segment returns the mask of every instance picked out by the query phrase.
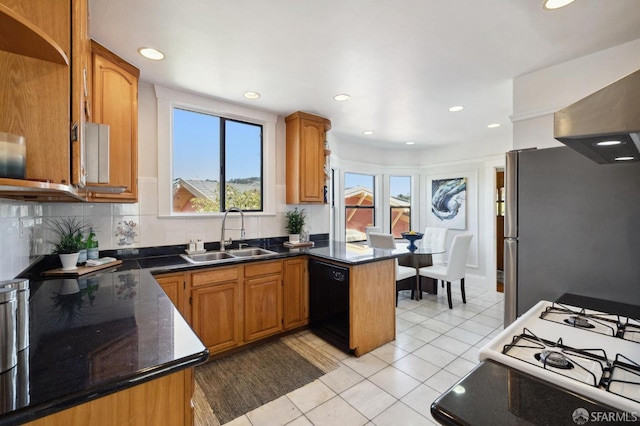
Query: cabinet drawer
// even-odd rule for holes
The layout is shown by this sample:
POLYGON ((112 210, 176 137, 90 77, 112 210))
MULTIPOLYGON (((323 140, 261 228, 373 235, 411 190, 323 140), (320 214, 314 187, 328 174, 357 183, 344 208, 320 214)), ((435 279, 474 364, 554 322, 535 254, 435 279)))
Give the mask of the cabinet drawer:
POLYGON ((279 261, 274 261, 258 262, 246 265, 245 270, 244 276, 248 278, 253 277, 274 274, 280 274, 282 271, 282 261, 278 260, 279 261))
POLYGON ((192 287, 222 282, 234 281, 239 279, 239 267, 236 266, 232 267, 228 267, 214 268, 200 272, 192 273, 191 280, 192 287))

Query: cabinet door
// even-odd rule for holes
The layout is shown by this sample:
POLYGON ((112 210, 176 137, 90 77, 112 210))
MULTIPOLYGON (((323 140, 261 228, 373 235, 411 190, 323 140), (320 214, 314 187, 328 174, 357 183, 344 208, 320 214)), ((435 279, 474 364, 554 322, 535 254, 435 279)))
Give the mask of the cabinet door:
POLYGON ((286 126, 286 204, 313 203, 324 203, 325 173, 324 169, 326 160, 324 143, 325 139, 325 132, 332 128, 329 119, 302 112, 295 112, 285 118, 286 126))
POLYGON ((191 293, 192 303, 192 328, 212 354, 240 345, 242 341, 242 299, 240 283, 236 281, 220 284, 215 284, 193 289, 191 293))
POLYGON ((244 335, 245 341, 255 340, 278 332, 282 330, 282 277, 280 273, 277 275, 271 275, 245 280, 244 285, 244 335))
POLYGON ((125 191, 120 194, 116 194, 105 192, 91 192, 91 200, 98 201, 124 201, 133 202, 137 201, 137 122, 138 108, 137 103, 139 70, 124 61, 98 44, 92 41, 91 47, 92 51, 93 73, 92 78, 93 100, 92 104, 93 112, 92 122, 109 125, 109 185, 91 184, 93 186, 126 187, 125 191))
POLYGON ((189 319, 186 313, 186 308, 184 303, 186 287, 186 279, 184 274, 166 274, 168 275, 154 276, 157 282, 175 306, 188 321, 189 319))
POLYGON ((324 202, 324 167, 325 163, 324 148, 325 133, 323 128, 323 124, 313 121, 301 119, 301 129, 300 160, 301 164, 300 175, 300 202, 315 202, 320 203, 324 202))
POLYGON ((306 270, 307 258, 297 258, 295 259, 289 259, 284 261, 283 289, 283 325, 285 330, 301 326, 307 324, 309 319, 309 309, 308 282, 306 270))
POLYGON ((89 84, 91 69, 91 61, 90 40, 88 34, 88 0, 72 0, 72 36, 71 91, 71 118, 72 128, 75 128, 75 140, 72 133, 71 150, 71 183, 76 185, 85 183, 86 172, 83 155, 84 143, 84 127, 86 121, 91 121, 90 114, 90 93, 89 84))
MULTIPOLYGON (((29 57, 5 51, 0 51, 0 131, 24 136, 26 147, 26 179, 45 181, 57 184, 70 184, 70 171, 71 157, 69 145, 71 76, 69 66, 29 57)), ((62 0, 43 0, 35 1, 13 0, 1 0, 2 4, 24 18, 40 30, 62 50, 67 58, 71 58, 71 2, 62 0)), ((20 43, 21 35, 7 34, 0 27, 0 40, 16 40, 16 44, 20 43)))

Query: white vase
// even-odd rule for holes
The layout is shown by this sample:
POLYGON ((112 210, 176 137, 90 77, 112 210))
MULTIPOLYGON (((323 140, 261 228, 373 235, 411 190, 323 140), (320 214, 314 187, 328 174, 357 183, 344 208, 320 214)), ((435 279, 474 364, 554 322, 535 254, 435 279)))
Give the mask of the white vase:
POLYGON ((62 264, 62 269, 63 271, 67 271, 76 270, 77 268, 77 260, 78 262, 79 253, 73 253, 69 254, 59 254, 59 257, 62 264))
POLYGON ((292 243, 299 243, 300 241, 300 234, 289 234, 289 242, 292 243))

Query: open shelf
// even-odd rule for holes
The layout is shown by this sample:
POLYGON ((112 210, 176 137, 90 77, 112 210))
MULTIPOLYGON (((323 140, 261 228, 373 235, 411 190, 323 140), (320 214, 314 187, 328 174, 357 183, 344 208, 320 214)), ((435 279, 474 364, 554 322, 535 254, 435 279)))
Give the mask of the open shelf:
POLYGON ((69 65, 69 59, 62 49, 54 40, 28 20, 4 5, 0 4, 0 50, 9 52, 67 66, 69 65))
POLYGON ((86 201, 86 197, 84 193, 79 193, 75 186, 29 180, 5 178, 0 178, 0 198, 7 198, 24 200, 43 201, 86 201))

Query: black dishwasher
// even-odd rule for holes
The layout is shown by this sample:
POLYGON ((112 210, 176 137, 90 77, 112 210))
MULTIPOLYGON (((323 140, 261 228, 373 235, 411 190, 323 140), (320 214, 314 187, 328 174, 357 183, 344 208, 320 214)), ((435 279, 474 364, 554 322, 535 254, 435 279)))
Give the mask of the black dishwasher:
POLYGON ((310 326, 313 332, 335 345, 348 352, 350 351, 349 344, 349 268, 311 259, 309 259, 309 276, 310 326))

